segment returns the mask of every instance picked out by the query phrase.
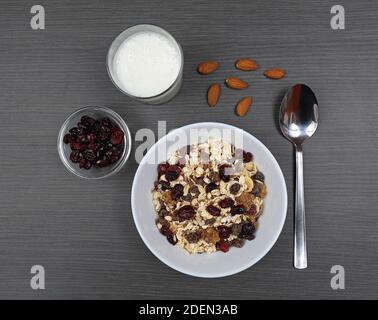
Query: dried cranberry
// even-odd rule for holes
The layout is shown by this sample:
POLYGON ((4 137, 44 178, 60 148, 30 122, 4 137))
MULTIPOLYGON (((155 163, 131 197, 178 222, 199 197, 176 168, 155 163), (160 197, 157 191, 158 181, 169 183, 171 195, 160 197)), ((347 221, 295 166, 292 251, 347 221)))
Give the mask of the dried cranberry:
POLYGON ((87 134, 87 137, 88 143, 94 143, 96 140, 96 135, 94 133, 91 133, 87 134))
POLYGON ((208 205, 206 208, 206 209, 211 215, 215 216, 219 216, 221 211, 221 210, 213 205, 208 205))
POLYGON ((72 139, 71 134, 68 133, 64 136, 63 141, 66 145, 67 144, 71 143, 72 139))
POLYGON ((71 142, 70 146, 72 150, 81 150, 83 149, 83 145, 81 143, 77 142, 71 142))
POLYGON ((225 198, 219 201, 218 203, 221 208, 228 208, 233 206, 234 204, 234 200, 228 197, 226 198, 225 198))
POLYGON ((104 167, 108 165, 110 163, 106 160, 97 160, 96 162, 96 166, 99 167, 104 167))
POLYGON ((96 143, 89 143, 87 147, 89 149, 95 150, 96 151, 100 148, 100 144, 96 143))
POLYGON ((81 134, 77 137, 77 141, 81 143, 82 144, 88 144, 89 140, 88 142, 87 135, 85 134, 81 134))
POLYGON ((117 145, 122 143, 123 141, 124 136, 124 132, 122 130, 118 129, 114 129, 111 133, 110 141, 113 145, 117 145))
POLYGON ((93 126, 92 127, 92 131, 96 134, 98 134, 100 131, 101 125, 100 121, 96 120, 93 126))
POLYGON ((244 225, 243 223, 242 229, 239 235, 239 238, 250 240, 252 240, 254 239, 255 227, 252 223, 245 223, 244 225))
POLYGON ((194 209, 191 205, 186 205, 177 210, 177 215, 180 220, 188 220, 194 217, 196 213, 194 209))
POLYGON ((257 208, 255 204, 252 204, 250 208, 247 213, 250 215, 254 216, 254 214, 255 216, 257 212, 257 208))
POLYGON ((104 126, 110 128, 114 127, 113 126, 113 122, 108 118, 104 118, 104 120, 103 118, 101 122, 102 126, 104 126))
POLYGON ((222 239, 226 239, 231 235, 232 229, 229 227, 221 225, 221 226, 218 227, 219 238, 220 237, 222 239))
POLYGON ((216 183, 212 182, 206 185, 206 192, 209 193, 213 190, 217 189, 218 187, 216 183))
POLYGON ((165 174, 166 170, 169 166, 169 164, 167 163, 162 163, 158 165, 158 175, 159 177, 165 174))
POLYGON ((166 236, 167 239, 169 243, 172 243, 170 244, 175 245, 177 242, 177 240, 173 234, 170 234, 166 236))
POLYGON ((179 176, 181 172, 181 168, 179 166, 175 165, 171 165, 166 169, 165 176, 168 181, 172 181, 176 180, 179 176))
POLYGON ((70 133, 72 137, 75 137, 79 135, 79 129, 76 127, 74 127, 70 129, 69 132, 70 133))
POLYGON ((221 241, 218 241, 216 245, 217 249, 225 253, 229 251, 229 244, 223 240, 219 240, 221 241))
POLYGON ((229 182, 230 180, 230 175, 231 167, 228 165, 224 164, 219 167, 219 176, 221 180, 225 182, 229 182))
POLYGON ((253 179, 258 180, 262 182, 266 181, 265 180, 265 177, 263 173, 258 171, 253 177, 253 179))
POLYGON ((96 121, 96 120, 89 116, 88 116, 85 115, 81 117, 80 123, 84 125, 85 127, 89 128, 93 126, 96 121))
POLYGON ((70 160, 74 163, 78 163, 80 159, 80 151, 76 150, 75 150, 71 152, 70 156, 70 160))
POLYGON ((177 200, 183 195, 183 191, 184 189, 183 185, 179 184, 176 184, 172 189, 170 194, 171 194, 172 201, 173 200, 177 200))
POLYGON ((111 133, 111 129, 107 127, 103 126, 101 126, 99 134, 99 139, 102 141, 107 141, 109 138, 111 133))
POLYGON ((89 161, 93 161, 96 160, 97 156, 96 158, 96 153, 95 151, 91 149, 88 149, 83 152, 83 154, 84 158, 89 161))
POLYGON ((86 163, 84 165, 84 169, 88 170, 92 167, 92 163, 90 161, 86 161, 86 163))
POLYGON ((245 209, 243 205, 237 205, 231 208, 231 212, 230 212, 232 216, 239 214, 243 214, 245 213, 245 209))
POLYGON ((87 162, 89 162, 85 159, 81 159, 79 162, 79 166, 81 169, 85 167, 87 162))
POLYGON ((239 192, 241 187, 239 183, 236 183, 232 184, 230 188, 230 192, 235 195, 239 192))

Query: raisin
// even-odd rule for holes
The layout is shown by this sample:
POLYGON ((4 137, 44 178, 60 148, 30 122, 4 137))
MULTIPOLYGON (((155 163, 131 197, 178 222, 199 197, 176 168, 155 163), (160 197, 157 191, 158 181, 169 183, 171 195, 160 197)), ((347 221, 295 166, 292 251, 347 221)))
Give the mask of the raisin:
POLYGON ((237 205, 231 208, 231 212, 230 212, 232 216, 239 214, 243 214, 245 213, 245 209, 243 205, 237 205))
POLYGON ((207 211, 213 216, 219 216, 221 211, 221 210, 213 205, 208 205, 206 208, 207 211))
POLYGON ((180 220, 188 220, 194 217, 196 213, 194 209, 191 205, 186 205, 177 210, 177 215, 180 220))
POLYGON ((181 168, 179 166, 175 165, 171 165, 166 169, 165 176, 168 181, 172 181, 176 180, 179 176, 181 172, 181 168))
POLYGON ((172 234, 170 234, 166 236, 167 239, 169 243, 173 244, 171 245, 176 245, 177 241, 176 237, 172 234))
POLYGON ((210 181, 216 183, 220 181, 219 173, 218 173, 214 171, 213 171, 209 174, 208 179, 209 177, 210 181))
POLYGON ((243 239, 252 240, 254 239, 255 228, 254 224, 250 223, 246 223, 244 224, 243 225, 241 231, 239 235, 239 238, 243 239))
POLYGON ((210 183, 207 185, 206 184, 206 189, 205 187, 207 193, 209 193, 213 190, 217 189, 219 187, 215 184, 217 183, 212 182, 210 183))
POLYGON ((163 218, 168 215, 169 215, 169 213, 167 209, 165 208, 167 207, 163 207, 159 210, 158 215, 163 218))
POLYGON ((197 197, 200 193, 199 188, 197 186, 194 186, 190 187, 189 191, 193 196, 197 197))
POLYGON ((232 234, 238 236, 240 233, 242 229, 242 224, 240 223, 238 224, 234 224, 231 226, 232 232, 232 234))
POLYGON ((245 152, 244 150, 243 155, 243 162, 246 163, 251 162, 253 158, 253 155, 249 152, 245 152))
POLYGON ((234 204, 234 200, 228 197, 226 198, 225 198, 219 201, 218 204, 221 208, 228 208, 233 206, 234 204))
POLYGON ((265 180, 265 177, 263 173, 259 171, 253 176, 253 179, 258 180, 262 182, 266 181, 265 180))
POLYGON ((172 189, 169 182, 163 180, 162 179, 159 183, 162 191, 166 191, 172 189))
POLYGON ((226 239, 231 235, 232 231, 233 230, 229 227, 221 225, 221 226, 218 227, 219 237, 222 239, 226 239))
POLYGON ((201 239, 202 235, 203 234, 199 231, 194 231, 196 232, 189 232, 184 234, 185 239, 190 243, 196 243, 201 239))
POLYGON ((163 224, 160 230, 160 231, 163 235, 167 236, 173 233, 171 231, 169 228, 169 225, 167 224, 163 224))
POLYGON ((230 190, 231 193, 235 195, 239 192, 241 187, 239 183, 233 183, 235 184, 231 185, 230 190))
POLYGON ((183 185, 179 184, 176 184, 172 189, 170 194, 171 194, 172 201, 173 200, 177 200, 183 195, 183 191, 184 189, 183 185))
POLYGON ((231 246, 235 247, 240 248, 244 246, 244 240, 237 238, 235 239, 234 239, 230 242, 230 246, 231 246))

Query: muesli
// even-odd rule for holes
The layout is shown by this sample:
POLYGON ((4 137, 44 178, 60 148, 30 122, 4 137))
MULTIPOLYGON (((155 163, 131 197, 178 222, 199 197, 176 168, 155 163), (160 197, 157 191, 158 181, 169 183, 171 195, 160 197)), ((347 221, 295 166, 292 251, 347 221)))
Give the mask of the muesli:
POLYGON ((230 247, 243 247, 245 240, 254 240, 257 225, 257 221, 263 210, 263 200, 267 193, 264 174, 258 171, 251 152, 236 148, 225 140, 209 138, 206 142, 192 145, 176 151, 166 162, 158 165, 158 176, 153 189, 153 204, 157 214, 156 224, 162 235, 164 235, 171 244, 178 245, 190 253, 211 253, 218 251, 227 252, 230 247))

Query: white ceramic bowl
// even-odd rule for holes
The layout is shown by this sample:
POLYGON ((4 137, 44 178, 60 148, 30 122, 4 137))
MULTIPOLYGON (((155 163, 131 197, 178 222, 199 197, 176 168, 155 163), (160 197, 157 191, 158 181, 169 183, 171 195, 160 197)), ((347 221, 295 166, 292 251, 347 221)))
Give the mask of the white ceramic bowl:
MULTIPOLYGON (((135 175, 132 188, 132 210, 135 223, 141 237, 146 245, 156 257, 173 269, 194 276, 211 278, 232 275, 248 268, 260 260, 273 246, 282 230, 286 216, 287 206, 287 192, 284 177, 278 164, 271 152, 255 137, 241 129, 226 124, 206 122, 188 125, 170 132, 156 143, 147 153, 142 160, 135 175), (218 252, 210 254, 189 254, 183 249, 178 246, 172 246, 159 232, 155 224, 156 214, 153 207, 151 191, 157 176, 157 163, 165 161, 172 151, 169 148, 178 143, 178 147, 183 147, 189 144, 196 143, 195 139, 188 141, 177 139, 178 135, 182 136, 189 136, 189 132, 197 129, 206 129, 213 137, 213 132, 221 130, 231 131, 242 136, 244 149, 253 153, 255 162, 260 171, 264 173, 268 194, 264 201, 264 210, 262 215, 259 219, 258 227, 253 241, 249 241, 241 248, 232 248, 226 253, 218 252), (155 160, 157 155, 164 159, 155 160)), ((206 133, 200 132, 201 138, 205 138, 206 133)))

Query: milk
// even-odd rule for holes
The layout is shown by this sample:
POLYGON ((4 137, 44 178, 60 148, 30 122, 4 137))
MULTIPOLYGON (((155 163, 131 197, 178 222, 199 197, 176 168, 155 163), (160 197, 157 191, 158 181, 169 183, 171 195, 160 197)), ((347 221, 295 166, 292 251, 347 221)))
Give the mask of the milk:
POLYGON ((133 96, 143 98, 152 97, 161 94, 171 87, 177 79, 182 65, 181 54, 178 46, 173 40, 162 34, 151 31, 143 31, 133 34, 124 40, 118 48, 114 56, 113 65, 113 69, 117 84, 123 91, 133 96))

